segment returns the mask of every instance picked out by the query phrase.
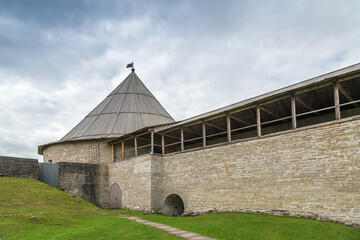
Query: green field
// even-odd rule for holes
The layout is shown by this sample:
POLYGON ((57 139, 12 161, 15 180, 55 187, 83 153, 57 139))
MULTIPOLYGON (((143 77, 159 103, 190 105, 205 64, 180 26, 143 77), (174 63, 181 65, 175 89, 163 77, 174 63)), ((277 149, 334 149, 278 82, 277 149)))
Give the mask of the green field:
POLYGON ((23 214, 39 212, 72 211, 34 215, 30 215, 11 217, 0 217, 0 240, 6 240, 11 239, 15 240, 26 239, 32 240, 49 239, 95 239, 181 239, 160 230, 121 218, 111 212, 107 213, 93 205, 77 197, 70 197, 64 192, 35 180, 0 177, 0 214, 23 214), (38 220, 31 220, 33 216, 38 220))
MULTIPOLYGON (((39 212, 57 212, 44 214, 4 217, 0 217, 0 240, 15 239, 112 239, 180 239, 163 231, 133 222, 125 218, 121 218, 110 210, 103 210, 77 197, 70 197, 64 192, 35 180, 0 177, 0 214, 25 214, 39 212)), ((162 223, 199 234, 219 239, 337 239, 342 240, 349 239, 360 240, 360 229, 349 227, 342 225, 299 218, 291 218, 252 214, 238 213, 220 213, 194 217, 180 217, 176 218, 159 215, 142 215, 139 211, 115 210, 127 215, 137 216, 150 221, 162 223)))
POLYGON ((120 210, 124 214, 137 216, 150 221, 166 224, 184 230, 219 239, 251 239, 257 240, 264 239, 268 240, 295 239, 299 240, 318 239, 335 239, 342 240, 349 239, 360 240, 360 229, 355 228, 333 223, 312 220, 301 218, 281 217, 258 214, 238 213, 232 212, 212 214, 194 217, 180 217, 176 218, 159 215, 147 215, 141 216, 138 211, 120 210))

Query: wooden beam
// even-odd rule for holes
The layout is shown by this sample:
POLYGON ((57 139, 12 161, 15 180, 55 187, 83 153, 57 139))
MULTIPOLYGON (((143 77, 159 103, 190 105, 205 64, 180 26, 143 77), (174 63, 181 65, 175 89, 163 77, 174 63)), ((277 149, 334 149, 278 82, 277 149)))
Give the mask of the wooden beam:
POLYGON ((125 158, 125 150, 124 141, 122 141, 122 160, 126 159, 125 158))
POLYGON ((339 91, 338 82, 336 82, 333 84, 334 96, 335 113, 335 118, 336 120, 340 120, 341 118, 340 108, 339 91))
POLYGON ((262 107, 260 107, 260 109, 269 114, 270 115, 271 115, 276 118, 280 118, 277 114, 273 113, 270 111, 262 107))
POLYGON ((225 132, 226 130, 220 127, 210 123, 206 122, 205 123, 205 124, 215 128, 221 131, 225 132))
POLYGON ((165 133, 161 134, 163 135, 170 138, 177 140, 182 140, 179 138, 165 133))
MULTIPOLYGON (((311 111, 315 110, 313 109, 315 108, 311 107, 301 100, 301 99, 298 98, 295 100, 306 108, 311 111)), ((317 115, 322 115, 318 112, 314 113, 317 115)))
POLYGON ((185 127, 184 126, 183 130, 189 133, 192 133, 198 135, 198 136, 202 136, 202 134, 198 132, 188 129, 185 127))
POLYGON ((204 120, 202 123, 202 128, 203 142, 203 147, 206 147, 206 126, 204 120))
MULTIPOLYGON (((350 102, 355 101, 344 89, 339 83, 338 85, 338 89, 343 96, 350 102)), ((354 103, 355 106, 358 107, 359 107, 359 104, 358 103, 354 103)))
POLYGON ((297 128, 296 113, 296 101, 295 94, 292 94, 291 97, 291 107, 292 123, 292 129, 296 129, 297 128))
POLYGON ((355 78, 360 77, 360 73, 356 73, 356 74, 349 75, 344 77, 340 77, 338 80, 338 82, 341 82, 354 79, 355 78))
MULTIPOLYGON (((282 118, 277 115, 278 114, 273 113, 270 111, 262 107, 260 107, 260 109, 269 114, 278 119, 280 119, 282 118)), ((286 123, 288 121, 285 119, 281 120, 286 123)))
POLYGON ((184 149, 184 133, 183 128, 180 129, 181 137, 181 150, 183 153, 184 149))
POLYGON ((288 95, 290 94, 286 92, 282 93, 281 93, 277 95, 271 97, 271 96, 265 99, 261 100, 262 101, 258 103, 258 106, 261 106, 266 105, 270 103, 276 102, 287 98, 291 96, 288 95))
POLYGON ((305 86, 301 88, 296 90, 296 89, 294 90, 296 95, 298 95, 302 93, 310 92, 314 90, 329 86, 333 85, 332 84, 331 82, 324 82, 326 83, 322 83, 311 86, 305 86))
POLYGON ((115 162, 115 148, 114 150, 115 147, 113 143, 112 148, 112 162, 115 162))
POLYGON ((155 153, 154 152, 154 133, 155 132, 151 131, 151 154, 155 153))
POLYGON ((230 117, 229 113, 226 117, 227 123, 227 138, 228 142, 231 142, 231 124, 230 117))
POLYGON ((252 124, 246 121, 231 115, 229 115, 230 117, 231 118, 246 125, 250 125, 252 124))
POLYGON ((256 111, 257 127, 257 136, 260 137, 261 135, 261 122, 260 107, 258 106, 256 107, 256 111))
POLYGON ((134 144, 135 156, 139 155, 138 154, 137 149, 137 139, 135 135, 134 140, 134 144))
POLYGON ((139 139, 149 142, 151 142, 151 136, 149 140, 149 138, 145 138, 143 137, 137 136, 137 139, 139 139))
POLYGON ((162 147, 162 153, 164 156, 165 152, 165 141, 164 134, 161 135, 162 147))

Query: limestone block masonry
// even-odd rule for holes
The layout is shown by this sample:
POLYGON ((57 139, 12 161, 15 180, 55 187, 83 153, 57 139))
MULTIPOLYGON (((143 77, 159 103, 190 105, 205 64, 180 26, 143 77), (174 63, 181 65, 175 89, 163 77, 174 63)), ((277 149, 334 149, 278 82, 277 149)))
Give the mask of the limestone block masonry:
POLYGON ((169 194, 176 193, 184 200, 185 212, 204 211, 214 209, 221 211, 240 211, 273 213, 282 215, 303 216, 339 222, 360 227, 360 119, 346 122, 334 123, 319 127, 291 132, 284 134, 247 141, 196 151, 163 157, 163 189, 162 202, 169 194))
POLYGON ((109 187, 116 182, 122 189, 123 207, 131 209, 153 210, 161 213, 166 197, 171 194, 178 194, 183 200, 186 212, 202 212, 211 210, 226 211, 254 212, 310 218, 333 221, 353 226, 360 227, 360 120, 338 122, 261 138, 200 150, 164 156, 144 155, 109 164, 109 187))
POLYGON ((13 177, 26 178, 30 178, 38 180, 39 178, 39 169, 38 160, 34 159, 21 158, 11 157, 6 157, 0 156, 0 177, 2 176, 13 177))
POLYGON ((148 211, 151 210, 151 163, 152 155, 143 155, 138 157, 129 159, 124 161, 116 162, 109 165, 109 187, 116 183, 119 184, 122 191, 122 203, 124 207, 131 209, 144 210, 148 211))
MULTIPOLYGON (((116 183, 120 186, 122 194, 122 203, 124 208, 161 212, 166 198, 171 194, 177 194, 182 198, 186 212, 202 212, 211 210, 226 211, 258 212, 279 215, 299 216, 332 221, 360 227, 360 119, 355 117, 350 120, 338 121, 282 133, 205 149, 163 156, 147 154, 112 163, 111 146, 99 141, 89 141, 68 143, 60 148, 56 145, 45 148, 44 158, 48 160, 52 158, 78 162, 87 162, 92 156, 92 147, 96 145, 99 152, 94 159, 97 185, 94 195, 96 204, 107 207, 110 187, 116 183)), ((59 181, 68 185, 69 189, 82 189, 81 183, 86 184, 88 176, 79 174, 70 168, 65 171, 69 175, 63 176, 59 181), (80 185, 70 185, 78 182, 80 185)))
POLYGON ((108 146, 106 140, 82 140, 84 141, 79 141, 59 143, 54 145, 49 146, 44 149, 43 156, 44 162, 49 162, 50 160, 54 163, 61 162, 68 162, 89 163, 96 164, 111 163, 112 159, 112 152, 111 147, 108 146))
POLYGON ((98 206, 104 207, 108 207, 109 200, 108 191, 108 181, 109 177, 108 172, 108 165, 100 164, 72 163, 63 162, 59 163, 59 188, 66 192, 82 198, 88 201, 93 203, 98 206))

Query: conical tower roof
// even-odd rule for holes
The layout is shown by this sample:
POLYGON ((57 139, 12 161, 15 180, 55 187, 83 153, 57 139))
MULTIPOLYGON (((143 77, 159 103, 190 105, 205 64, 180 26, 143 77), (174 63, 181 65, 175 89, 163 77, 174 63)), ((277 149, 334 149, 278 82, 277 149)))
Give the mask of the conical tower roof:
POLYGON ((108 138, 118 137, 145 127, 170 123, 174 122, 174 120, 146 87, 135 73, 136 72, 131 72, 121 84, 117 87, 94 109, 76 126, 59 141, 67 141, 87 139, 108 138))

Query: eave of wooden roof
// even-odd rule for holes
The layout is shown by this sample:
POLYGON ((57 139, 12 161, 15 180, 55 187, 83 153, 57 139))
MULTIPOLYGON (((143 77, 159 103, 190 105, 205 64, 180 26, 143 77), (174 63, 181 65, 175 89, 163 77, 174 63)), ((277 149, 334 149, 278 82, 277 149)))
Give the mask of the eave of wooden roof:
POLYGON ((331 81, 331 80, 340 79, 346 76, 357 74, 360 74, 360 63, 359 63, 344 68, 303 81, 277 90, 273 91, 251 98, 230 105, 202 114, 180 121, 176 123, 165 126, 154 127, 154 132, 160 132, 169 129, 177 127, 195 122, 204 120, 212 117, 218 115, 225 114, 229 112, 233 111, 238 108, 244 107, 248 105, 255 105, 261 102, 267 101, 269 99, 275 98, 286 94, 290 94, 293 92, 301 91, 311 87, 317 85, 331 81))

